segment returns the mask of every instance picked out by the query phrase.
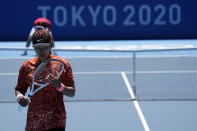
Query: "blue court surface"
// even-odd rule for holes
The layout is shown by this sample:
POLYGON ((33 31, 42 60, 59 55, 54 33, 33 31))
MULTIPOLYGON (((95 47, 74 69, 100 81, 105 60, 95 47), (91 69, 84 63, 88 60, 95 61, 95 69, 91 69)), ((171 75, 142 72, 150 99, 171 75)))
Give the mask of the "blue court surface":
MULTIPOLYGON (((66 107, 67 111, 67 131, 77 131, 81 130, 92 131, 101 131, 99 130, 108 131, 132 131, 130 130, 139 131, 143 131, 145 130, 141 120, 133 103, 134 102, 65 102, 66 107)), ((150 130, 153 131, 196 131, 197 127, 196 123, 197 119, 197 101, 146 101, 144 102, 139 102, 140 107, 150 130)), ((20 131, 24 130, 26 115, 26 110, 20 113, 16 111, 17 103, 1 103, 0 106, 1 122, 0 126, 2 131, 8 131, 15 130, 20 131)))
MULTIPOLYGON (((169 100, 141 101, 135 100, 133 101, 85 101, 65 102, 66 109, 67 113, 67 122, 66 131, 197 131, 197 126, 196 122, 197 120, 197 101, 193 100, 169 100)), ((181 40, 161 41, 118 41, 104 42, 106 41, 98 42, 92 42, 95 44, 91 44, 91 42, 57 42, 56 48, 87 48, 91 49, 95 48, 120 48, 141 49, 145 49, 175 47, 183 47, 185 48, 196 47, 197 43, 197 40, 181 40)), ((0 125, 1 131, 23 131, 25 126, 26 117, 26 113, 27 109, 25 109, 21 112, 16 112, 17 103, 0 103, 0 125)), ((9 42, 1 42, 0 47, 25 47, 25 42, 17 42, 13 43, 9 42)), ((132 89, 129 93, 133 99, 132 89)), ((129 86, 131 83, 125 83, 129 86)), ((19 55, 15 57, 23 57, 19 55)))

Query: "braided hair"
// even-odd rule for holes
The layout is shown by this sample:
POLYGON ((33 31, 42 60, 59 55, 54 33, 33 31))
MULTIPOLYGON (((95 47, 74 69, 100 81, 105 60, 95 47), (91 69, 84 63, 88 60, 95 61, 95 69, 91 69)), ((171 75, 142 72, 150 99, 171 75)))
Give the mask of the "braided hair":
POLYGON ((36 33, 35 31, 32 37, 32 41, 33 45, 37 43, 51 43, 52 41, 52 36, 51 35, 47 30, 43 29, 41 30, 36 30, 36 33))

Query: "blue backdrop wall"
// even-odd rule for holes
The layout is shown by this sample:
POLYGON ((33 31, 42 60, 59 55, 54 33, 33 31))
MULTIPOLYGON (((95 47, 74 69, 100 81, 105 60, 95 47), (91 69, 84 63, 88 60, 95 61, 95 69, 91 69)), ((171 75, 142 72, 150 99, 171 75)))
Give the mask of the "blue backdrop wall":
POLYGON ((26 40, 36 18, 41 17, 47 17, 52 23, 52 30, 55 40, 117 40, 148 39, 168 39, 197 38, 197 14, 196 16, 197 8, 196 9, 197 2, 194 0, 121 0, 22 0, 16 1, 4 0, 0 6, 1 17, 0 24, 1 24, 0 37, 0 41, 20 41, 26 40))

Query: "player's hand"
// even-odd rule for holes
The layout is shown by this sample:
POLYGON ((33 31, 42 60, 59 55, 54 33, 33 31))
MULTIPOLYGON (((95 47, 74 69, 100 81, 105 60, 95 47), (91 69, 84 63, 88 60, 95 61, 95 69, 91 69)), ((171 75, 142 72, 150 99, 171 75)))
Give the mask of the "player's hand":
POLYGON ((51 84, 56 88, 58 89, 59 87, 60 89, 61 83, 60 79, 59 79, 55 77, 50 74, 49 74, 47 78, 48 82, 49 83, 51 84))
POLYGON ((17 99, 18 102, 21 106, 26 107, 30 102, 27 98, 26 96, 19 96, 17 99))

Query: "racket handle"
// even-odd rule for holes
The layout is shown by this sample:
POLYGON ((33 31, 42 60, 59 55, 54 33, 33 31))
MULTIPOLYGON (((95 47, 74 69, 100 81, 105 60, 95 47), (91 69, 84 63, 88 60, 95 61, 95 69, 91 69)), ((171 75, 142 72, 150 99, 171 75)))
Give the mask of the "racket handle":
POLYGON ((20 104, 17 108, 17 111, 20 112, 21 112, 23 108, 20 104))

